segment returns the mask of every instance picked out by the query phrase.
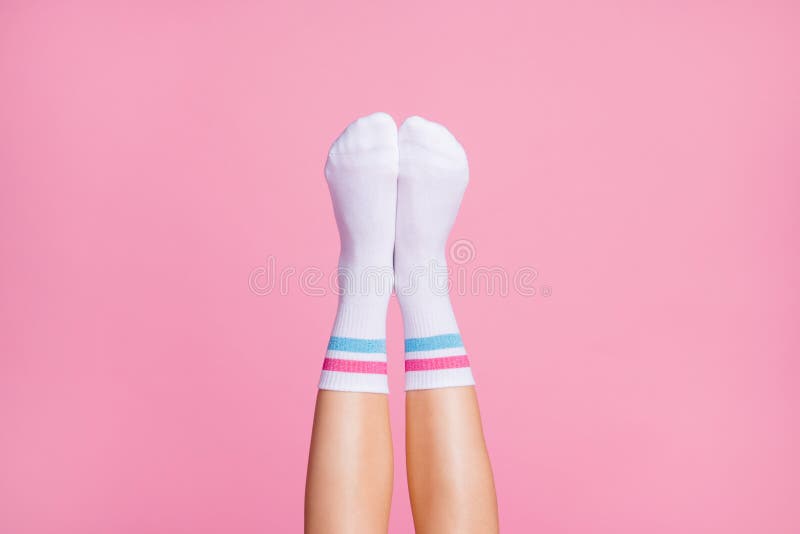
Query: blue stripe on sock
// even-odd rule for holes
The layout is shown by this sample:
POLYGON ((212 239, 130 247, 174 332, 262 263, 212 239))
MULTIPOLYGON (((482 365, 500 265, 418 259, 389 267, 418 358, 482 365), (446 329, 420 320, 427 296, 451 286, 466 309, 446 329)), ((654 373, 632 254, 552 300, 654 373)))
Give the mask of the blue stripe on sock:
POLYGON ((386 343, 385 339, 365 339, 341 337, 331 336, 328 346, 328 350, 335 350, 348 352, 367 353, 386 353, 386 343))
POLYGON ((405 340, 405 352, 414 352, 449 348, 462 347, 463 343, 460 334, 445 334, 435 336, 420 338, 410 338, 405 340))

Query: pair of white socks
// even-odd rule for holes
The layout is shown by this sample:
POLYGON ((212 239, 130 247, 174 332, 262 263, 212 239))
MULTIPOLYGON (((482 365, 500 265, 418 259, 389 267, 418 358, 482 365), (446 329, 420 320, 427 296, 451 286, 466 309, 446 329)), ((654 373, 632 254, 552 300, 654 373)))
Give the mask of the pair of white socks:
POLYGON ((405 331, 406 390, 475 385, 450 302, 447 286, 445 249, 448 236, 458 211, 469 176, 466 153, 446 127, 415 116, 405 120, 399 129, 388 114, 376 113, 356 120, 332 144, 325 167, 341 241, 339 265, 339 303, 319 385, 321 389, 361 392, 388 393, 385 332, 387 306, 394 285, 402 311, 405 331))

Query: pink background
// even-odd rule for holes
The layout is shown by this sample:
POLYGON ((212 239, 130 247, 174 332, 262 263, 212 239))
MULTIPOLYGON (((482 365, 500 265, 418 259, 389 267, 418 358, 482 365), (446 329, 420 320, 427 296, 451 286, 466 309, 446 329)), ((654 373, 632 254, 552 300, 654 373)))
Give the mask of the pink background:
MULTIPOLYGON (((537 296, 457 296, 455 306, 477 377, 505 532, 588 533, 800 533, 800 328, 800 249, 798 245, 800 185, 800 10, 790 2, 552 2, 356 2, 338 3, 153 2, 123 9, 98 2, 3 2, 0 6, 0 319, 0 533, 247 533, 300 532, 306 455, 316 383, 335 308, 335 296, 253 294, 247 277, 272 254, 280 266, 334 268, 339 243, 321 170, 329 142, 356 116, 383 109, 399 120, 414 113, 445 123, 466 146, 473 177, 452 237, 470 240, 478 255, 470 266, 536 267, 537 296)), ((412 532, 403 468, 402 328, 395 302, 389 316, 391 403, 397 458, 392 532, 412 532)))

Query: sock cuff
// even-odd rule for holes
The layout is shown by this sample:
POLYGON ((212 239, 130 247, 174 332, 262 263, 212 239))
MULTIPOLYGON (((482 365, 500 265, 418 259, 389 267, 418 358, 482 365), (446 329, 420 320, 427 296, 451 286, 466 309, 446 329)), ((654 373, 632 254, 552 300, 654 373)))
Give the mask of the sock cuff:
POLYGON ((387 360, 385 338, 357 338, 337 336, 331 336, 323 363, 319 385, 320 389, 357 392, 388 393, 387 360))
POLYGON ((460 334, 456 332, 423 337, 405 339, 405 354, 406 390, 432 389, 445 387, 468 386, 475 384, 467 354, 460 334))

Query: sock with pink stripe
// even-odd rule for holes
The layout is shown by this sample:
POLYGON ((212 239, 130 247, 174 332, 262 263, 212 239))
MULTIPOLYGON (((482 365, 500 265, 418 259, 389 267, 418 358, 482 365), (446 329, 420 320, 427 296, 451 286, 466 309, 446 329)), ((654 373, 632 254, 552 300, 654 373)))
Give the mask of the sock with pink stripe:
POLYGON ((325 168, 340 237, 339 280, 340 295, 337 313, 323 366, 319 387, 330 390, 381 393, 388 393, 385 333, 387 308, 393 284, 392 258, 394 241, 398 164, 397 128, 392 118, 384 113, 376 113, 352 122, 332 145, 325 168))
POLYGON ((457 214, 469 175, 466 154, 457 140, 445 127, 418 117, 410 117, 401 126, 399 132, 399 165, 394 263, 396 291, 403 315, 406 341, 406 390, 411 390, 474 385, 474 381, 449 298, 445 252, 447 239, 457 214))

